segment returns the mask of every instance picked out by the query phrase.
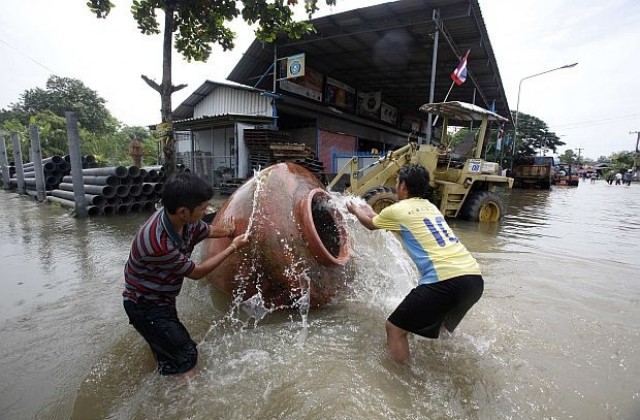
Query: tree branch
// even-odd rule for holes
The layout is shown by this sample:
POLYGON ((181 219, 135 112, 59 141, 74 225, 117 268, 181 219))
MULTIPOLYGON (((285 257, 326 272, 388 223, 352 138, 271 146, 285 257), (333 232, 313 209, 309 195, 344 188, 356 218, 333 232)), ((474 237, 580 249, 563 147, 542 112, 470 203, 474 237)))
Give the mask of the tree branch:
POLYGON ((141 75, 141 78, 153 89, 159 93, 161 92, 161 87, 155 81, 144 75, 141 75))
POLYGON ((187 84, 179 84, 181 85, 173 86, 171 91, 172 93, 180 90, 188 86, 187 84))

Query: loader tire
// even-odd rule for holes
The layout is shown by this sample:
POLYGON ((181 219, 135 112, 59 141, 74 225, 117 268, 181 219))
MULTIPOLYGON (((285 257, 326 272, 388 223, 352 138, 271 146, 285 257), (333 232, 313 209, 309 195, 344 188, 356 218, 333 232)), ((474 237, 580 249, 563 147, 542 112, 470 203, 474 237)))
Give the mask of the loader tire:
POLYGON ((373 189, 366 193, 363 198, 373 209, 376 213, 380 213, 381 210, 399 201, 396 194, 395 189, 390 187, 380 187, 373 189))
POLYGON ((462 218, 470 221, 489 222, 495 222, 499 220, 504 213, 504 205, 501 198, 496 193, 488 191, 477 191, 470 193, 466 200, 461 211, 462 218))

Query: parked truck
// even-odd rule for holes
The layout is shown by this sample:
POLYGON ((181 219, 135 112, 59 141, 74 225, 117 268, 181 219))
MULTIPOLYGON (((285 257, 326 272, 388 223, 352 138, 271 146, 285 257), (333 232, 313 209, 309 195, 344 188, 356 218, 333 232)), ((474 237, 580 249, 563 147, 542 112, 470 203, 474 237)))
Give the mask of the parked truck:
POLYGON ((420 107, 420 111, 438 116, 443 121, 440 142, 435 144, 419 144, 411 135, 407 144, 400 148, 389 152, 367 167, 359 167, 358 158, 354 157, 345 164, 329 184, 328 189, 332 190, 345 175, 349 178, 345 192, 363 197, 377 213, 385 207, 398 201, 395 190, 396 176, 402 166, 410 164, 420 164, 426 167, 431 176, 430 186, 431 194, 429 198, 447 218, 462 218, 475 221, 497 221, 503 216, 505 207, 500 191, 511 189, 514 178, 503 176, 498 163, 484 161, 481 156, 489 122, 494 121, 498 123, 507 121, 504 117, 478 106, 462 102, 428 103, 420 107), (452 149, 448 146, 447 131, 450 122, 467 123, 471 121, 480 121, 477 131, 472 131, 463 143, 452 149))
POLYGON ((514 188, 532 189, 532 188, 543 189, 550 189, 554 178, 554 158, 545 156, 528 156, 517 158, 514 162, 512 176, 514 179, 514 188))
POLYGON ((579 186, 579 179, 578 166, 570 164, 562 163, 558 163, 554 168, 553 185, 564 186, 579 186))

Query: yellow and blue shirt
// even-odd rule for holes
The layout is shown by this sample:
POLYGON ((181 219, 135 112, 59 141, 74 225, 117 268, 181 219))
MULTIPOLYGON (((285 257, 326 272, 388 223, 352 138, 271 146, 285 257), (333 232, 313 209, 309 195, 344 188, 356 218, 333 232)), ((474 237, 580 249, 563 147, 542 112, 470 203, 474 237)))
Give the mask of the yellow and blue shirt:
POLYGON ((398 235, 404 247, 416 265, 421 275, 418 284, 429 284, 465 275, 482 275, 478 263, 456 236, 446 222, 439 209, 427 200, 419 198, 408 198, 383 209, 378 215, 373 218, 373 223, 376 228, 392 231, 398 235))

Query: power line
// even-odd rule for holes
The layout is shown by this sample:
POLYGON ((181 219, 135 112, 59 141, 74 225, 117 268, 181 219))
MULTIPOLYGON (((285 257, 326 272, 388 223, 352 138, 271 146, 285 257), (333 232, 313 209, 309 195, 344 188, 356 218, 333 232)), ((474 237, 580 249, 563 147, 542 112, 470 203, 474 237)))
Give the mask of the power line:
POLYGON ((30 56, 24 53, 18 49, 9 44, 5 41, 2 39, 0 39, 0 43, 1 43, 12 49, 18 53, 22 55, 34 63, 48 71, 51 74, 56 74, 56 73, 45 65, 36 60, 30 56))
POLYGON ((570 123, 552 126, 555 129, 567 130, 574 129, 585 128, 598 125, 605 125, 611 123, 629 119, 636 118, 640 117, 640 114, 628 114, 628 115, 598 120, 590 120, 579 122, 570 123))

